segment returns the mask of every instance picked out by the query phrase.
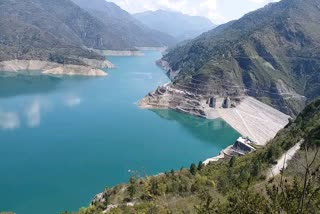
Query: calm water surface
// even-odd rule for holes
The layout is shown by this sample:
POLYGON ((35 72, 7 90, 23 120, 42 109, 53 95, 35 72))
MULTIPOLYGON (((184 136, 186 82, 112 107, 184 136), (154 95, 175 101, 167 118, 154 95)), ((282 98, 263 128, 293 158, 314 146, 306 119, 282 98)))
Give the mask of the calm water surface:
POLYGON ((65 210, 76 210, 82 206, 87 206, 96 193, 101 192, 106 186, 110 186, 127 181, 130 176, 129 170, 135 170, 141 173, 145 172, 150 175, 165 171, 187 167, 193 162, 197 162, 216 155, 220 150, 233 143, 239 134, 221 120, 209 121, 170 111, 156 111, 142 110, 137 107, 136 102, 146 94, 160 85, 169 81, 163 71, 154 65, 154 61, 160 58, 160 52, 146 52, 145 57, 114 57, 108 58, 118 67, 108 71, 109 76, 101 78, 60 78, 33 76, 17 76, 2 74, 0 78, 0 211, 10 210, 20 214, 55 214, 65 210))

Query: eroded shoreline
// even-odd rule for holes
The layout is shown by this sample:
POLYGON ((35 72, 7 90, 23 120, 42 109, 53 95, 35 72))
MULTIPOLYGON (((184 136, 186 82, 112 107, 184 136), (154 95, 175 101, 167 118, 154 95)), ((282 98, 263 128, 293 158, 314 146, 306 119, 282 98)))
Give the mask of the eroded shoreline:
POLYGON ((72 76, 76 75, 85 76, 105 76, 108 74, 101 69, 106 68, 113 68, 114 66, 110 61, 104 60, 81 59, 85 65, 60 64, 52 62, 47 61, 33 60, 16 60, 4 61, 0 62, 0 71, 13 72, 25 71, 40 70, 41 74, 48 75, 67 75, 72 76))

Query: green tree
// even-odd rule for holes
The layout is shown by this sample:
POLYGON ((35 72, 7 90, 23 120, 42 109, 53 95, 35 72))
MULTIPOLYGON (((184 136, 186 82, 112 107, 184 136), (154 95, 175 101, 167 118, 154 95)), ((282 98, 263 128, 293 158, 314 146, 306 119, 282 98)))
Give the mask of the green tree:
POLYGON ((193 162, 190 167, 190 172, 192 175, 196 175, 197 171, 197 168, 195 164, 193 162))
POLYGON ((175 171, 172 169, 170 173, 171 173, 172 177, 173 176, 175 175, 175 171))
POLYGON ((203 167, 203 162, 201 160, 198 164, 198 169, 197 167, 198 171, 201 171, 203 167))
POLYGON ((210 214, 214 213, 215 208, 214 199, 208 192, 204 190, 199 196, 201 203, 200 204, 195 206, 195 209, 198 214, 210 214))
POLYGON ((253 164, 252 171, 251 175, 255 177, 259 175, 262 169, 262 164, 259 160, 255 160, 253 164))
POLYGON ((229 163, 229 167, 232 168, 234 165, 236 161, 236 157, 234 156, 230 159, 229 163))
POLYGON ((130 182, 128 189, 129 194, 130 198, 130 199, 134 199, 133 198, 136 193, 137 188, 136 185, 137 187, 137 182, 135 176, 133 176, 131 177, 129 182, 130 182))

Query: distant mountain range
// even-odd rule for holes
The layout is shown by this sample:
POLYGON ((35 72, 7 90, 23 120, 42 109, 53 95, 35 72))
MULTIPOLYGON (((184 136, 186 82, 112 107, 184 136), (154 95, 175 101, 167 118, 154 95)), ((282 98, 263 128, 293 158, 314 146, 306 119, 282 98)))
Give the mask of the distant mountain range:
POLYGON ((77 59, 80 58, 98 59, 101 60, 105 58, 91 50, 93 49, 108 50, 129 50, 133 49, 137 46, 153 46, 158 47, 171 45, 175 43, 174 37, 149 29, 113 3, 109 3, 102 0, 91 0, 90 4, 86 4, 87 1, 74 0, 74 3, 70 0, 5 0, 0 2, 0 61, 16 59, 29 59, 46 60, 61 63, 80 64, 84 62, 77 59))
POLYGON ((169 35, 156 30, 151 29, 136 19, 130 14, 122 9, 114 3, 103 0, 71 0, 75 3, 105 24, 109 30, 111 32, 127 43, 131 46, 136 47, 158 47, 169 46, 173 45, 177 42, 175 38, 169 35))
POLYGON ((179 12, 168 11, 162 10, 158 10, 156 11, 148 11, 140 13, 134 14, 135 17, 150 28, 155 29, 168 34, 174 37, 178 40, 181 41, 194 38, 207 31, 211 30, 216 26, 208 19, 204 17, 186 15, 179 12))
POLYGON ((278 3, 272 3, 259 10, 250 13, 238 20, 230 22, 210 31, 191 41, 172 49, 162 60, 168 62, 167 70, 177 75, 174 82, 175 87, 210 96, 227 96, 236 97, 244 95, 253 96, 274 107, 288 114, 295 115, 302 110, 307 102, 320 95, 320 0, 283 0, 278 3))

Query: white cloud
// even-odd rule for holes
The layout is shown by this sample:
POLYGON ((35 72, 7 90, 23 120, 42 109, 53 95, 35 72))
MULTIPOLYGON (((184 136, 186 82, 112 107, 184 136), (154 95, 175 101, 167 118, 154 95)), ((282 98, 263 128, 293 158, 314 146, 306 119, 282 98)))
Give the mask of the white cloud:
POLYGON ((280 1, 278 0, 108 0, 117 4, 124 9, 131 13, 135 13, 150 10, 156 10, 161 9, 179 11, 186 14, 206 17, 218 24, 222 23, 238 18, 254 9, 261 7, 268 3, 273 2, 280 1))
POLYGON ((5 112, 0 110, 0 129, 9 130, 11 130, 19 128, 20 124, 20 120, 18 114, 14 112, 5 112))
POLYGON ((248 0, 250 1, 257 4, 268 4, 266 3, 276 2, 280 0, 248 0))
POLYGON ((216 14, 217 4, 217 0, 155 0, 110 0, 117 4, 124 9, 132 13, 143 12, 142 11, 163 9, 168 10, 179 11, 186 14, 198 16, 205 16, 213 18, 218 15, 216 14))

